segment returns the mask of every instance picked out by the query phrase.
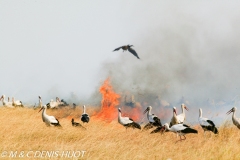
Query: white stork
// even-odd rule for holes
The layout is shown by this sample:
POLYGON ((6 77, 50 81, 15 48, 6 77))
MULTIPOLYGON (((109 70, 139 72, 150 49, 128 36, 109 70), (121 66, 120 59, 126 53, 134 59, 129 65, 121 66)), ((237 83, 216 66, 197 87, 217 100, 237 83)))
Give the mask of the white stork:
POLYGON ((81 121, 84 123, 88 123, 90 121, 90 117, 89 116, 86 112, 86 108, 84 104, 83 106, 83 114, 81 116, 81 121))
POLYGON ((214 122, 213 124, 213 121, 212 121, 207 118, 202 117, 202 110, 200 107, 199 112, 199 119, 198 119, 200 124, 204 131, 204 135, 205 133, 205 131, 211 131, 215 134, 219 134, 218 133, 217 127, 216 129, 214 122))
POLYGON ((178 135, 177 136, 179 135, 180 137, 180 141, 182 140, 185 140, 186 139, 185 134, 194 133, 198 133, 198 131, 194 129, 193 129, 188 126, 184 124, 178 124, 174 125, 170 128, 168 124, 169 123, 165 123, 163 127, 162 128, 163 131, 165 129, 172 132, 174 132, 178 135), (181 138, 182 135, 184 138, 184 139, 181 138))
POLYGON ((42 97, 40 96, 38 96, 38 107, 35 108, 41 108, 43 106, 42 101, 42 97))
POLYGON ((58 108, 59 104, 61 103, 58 97, 56 97, 56 101, 55 102, 52 98, 49 103, 50 108, 58 108))
POLYGON ((177 114, 178 123, 184 123, 184 122, 186 118, 185 114, 185 110, 183 109, 186 109, 188 111, 189 110, 185 104, 183 104, 181 105, 182 111, 182 113, 178 115, 177 114))
POLYGON ((42 117, 43 123, 44 121, 46 125, 49 126, 54 126, 61 127, 60 122, 59 124, 58 118, 57 120, 54 116, 50 116, 46 114, 46 111, 47 107, 45 104, 44 107, 43 105, 39 111, 39 113, 42 109, 43 110, 42 113, 42 117))
POLYGON ((21 101, 20 100, 16 100, 16 102, 13 96, 12 98, 12 105, 16 107, 23 107, 23 105, 21 101))
POLYGON ((141 129, 141 127, 138 123, 134 122, 131 118, 127 117, 122 117, 121 114, 121 108, 118 108, 118 122, 125 127, 126 127, 127 130, 128 127, 132 127, 134 130, 134 128, 141 129))
POLYGON ((1 100, 2 100, 3 107, 4 106, 13 108, 12 103, 12 102, 5 101, 5 95, 2 95, 0 99, 1 100))
POLYGON ((156 127, 162 127, 162 125, 160 119, 155 115, 151 113, 152 107, 151 106, 147 107, 147 108, 143 113, 144 115, 147 111, 147 118, 149 121, 149 123, 145 125, 143 129, 146 130, 151 128, 155 126, 156 127))
POLYGON ((173 116, 170 123, 170 127, 176 124, 179 124, 179 121, 177 116, 176 107, 173 107, 173 116))
POLYGON ((239 130, 240 128, 240 119, 235 117, 235 113, 237 109, 238 108, 234 107, 226 113, 227 114, 231 114, 229 113, 233 112, 232 119, 234 125, 238 127, 239 130))

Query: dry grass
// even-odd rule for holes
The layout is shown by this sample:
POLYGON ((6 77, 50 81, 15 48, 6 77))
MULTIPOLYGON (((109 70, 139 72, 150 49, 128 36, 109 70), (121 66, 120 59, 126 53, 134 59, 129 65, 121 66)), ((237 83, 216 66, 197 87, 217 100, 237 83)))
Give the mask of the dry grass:
MULTIPOLYGON (((65 117, 59 119, 63 129, 52 127, 48 127, 42 122, 41 115, 37 110, 22 108, 16 108, 14 109, 1 107, 0 110, 0 152, 7 151, 68 151, 85 150, 86 152, 83 158, 79 159, 122 159, 136 160, 140 159, 144 160, 149 159, 179 159, 177 160, 186 159, 199 159, 203 160, 218 159, 240 159, 240 131, 235 127, 228 128, 223 126, 219 129, 220 134, 216 136, 212 134, 208 134, 204 138, 202 129, 197 126, 193 127, 199 131, 199 134, 190 134, 186 136, 187 140, 181 142, 175 143, 177 139, 175 133, 155 134, 149 134, 150 131, 145 132, 129 129, 127 130, 115 121, 108 123, 92 118, 89 124, 86 125, 87 130, 72 127, 70 121, 72 117, 76 118, 79 115, 80 111, 74 111, 69 109, 61 110, 47 110, 47 114, 59 117, 65 117)), ((79 122, 81 120, 77 119, 75 120, 79 122)), ((14 158, 18 160, 22 158, 14 158)))

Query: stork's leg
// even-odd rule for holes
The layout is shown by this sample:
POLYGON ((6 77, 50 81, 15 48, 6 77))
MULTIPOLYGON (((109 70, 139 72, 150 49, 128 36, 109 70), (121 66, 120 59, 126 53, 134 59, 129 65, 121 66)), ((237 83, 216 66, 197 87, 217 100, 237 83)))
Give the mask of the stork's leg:
MULTIPOLYGON (((177 142, 182 140, 181 137, 181 135, 178 136, 181 138, 174 143, 178 143, 177 142)), ((177 135, 178 135, 178 134, 177 133, 177 135)))
POLYGON ((186 140, 185 134, 184 136, 183 134, 184 139, 182 140, 186 140))

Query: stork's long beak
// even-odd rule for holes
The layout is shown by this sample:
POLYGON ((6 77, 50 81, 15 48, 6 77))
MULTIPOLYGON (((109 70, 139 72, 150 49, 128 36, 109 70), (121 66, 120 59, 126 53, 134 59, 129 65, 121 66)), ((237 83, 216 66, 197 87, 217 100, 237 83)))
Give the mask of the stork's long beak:
POLYGON ((226 114, 230 115, 229 114, 234 111, 233 110, 233 109, 229 110, 226 114))
POLYGON ((142 113, 145 114, 148 110, 149 112, 149 108, 148 108, 142 113))
POLYGON ((186 107, 188 106, 183 107, 188 111, 190 110, 186 107))
POLYGON ((41 107, 38 113, 44 108, 42 107, 41 107))
POLYGON ((160 131, 162 134, 165 130, 165 126, 163 126, 160 131))

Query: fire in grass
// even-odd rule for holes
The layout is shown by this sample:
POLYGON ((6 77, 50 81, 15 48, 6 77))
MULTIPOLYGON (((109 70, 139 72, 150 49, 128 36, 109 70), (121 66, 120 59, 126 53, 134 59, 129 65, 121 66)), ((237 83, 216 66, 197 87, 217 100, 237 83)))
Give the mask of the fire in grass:
POLYGON ((101 105, 101 109, 99 113, 94 117, 99 118, 108 122, 110 122, 115 119, 117 118, 117 106, 119 105, 119 101, 120 95, 114 92, 113 87, 111 86, 109 78, 105 80, 103 84, 100 88, 99 90, 102 95, 101 105))

